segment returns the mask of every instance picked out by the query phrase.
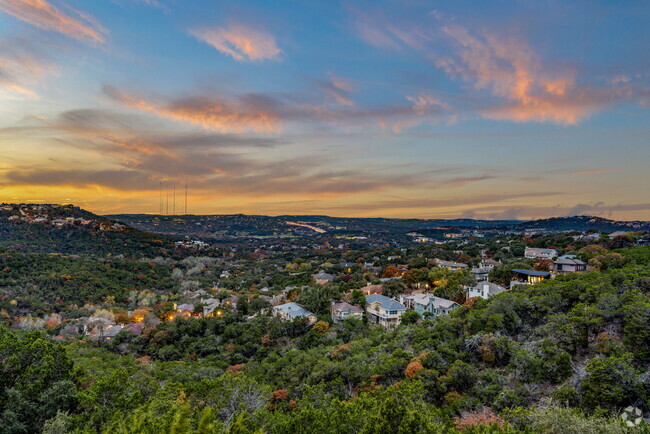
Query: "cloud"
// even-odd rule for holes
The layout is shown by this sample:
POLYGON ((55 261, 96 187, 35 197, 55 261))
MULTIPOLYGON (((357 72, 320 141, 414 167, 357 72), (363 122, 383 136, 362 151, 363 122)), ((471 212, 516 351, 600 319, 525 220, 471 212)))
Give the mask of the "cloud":
POLYGON ((156 103, 122 91, 112 86, 104 86, 104 93, 110 97, 128 107, 152 113, 162 117, 199 126, 207 130, 212 130, 224 132, 242 132, 247 130, 261 132, 276 132, 280 130, 279 102, 269 96, 258 94, 247 94, 235 99, 230 99, 222 97, 194 96, 175 100, 168 103, 156 103))
POLYGON ((229 27, 203 28, 189 31, 191 35, 204 42, 221 52, 232 57, 238 61, 249 61, 278 60, 282 54, 282 50, 277 47, 274 36, 260 29, 255 29, 241 24, 233 23, 229 27))
POLYGON ((457 23, 453 17, 446 16, 435 11, 424 18, 426 23, 399 18, 387 19, 381 15, 356 12, 357 31, 361 39, 372 45, 387 49, 412 50, 421 55, 423 60, 434 65, 451 77, 471 85, 475 93, 464 99, 466 103, 463 109, 489 119, 519 122, 542 122, 566 125, 574 125, 606 107, 641 98, 648 93, 629 85, 630 76, 620 75, 609 82, 589 86, 579 82, 577 69, 544 61, 520 35, 506 34, 497 30, 487 30, 474 31, 457 23))
POLYGON ((585 87, 577 84, 574 72, 569 70, 547 69, 533 50, 520 38, 499 36, 495 33, 473 34, 468 29, 456 24, 443 26, 442 30, 453 42, 458 51, 455 55, 438 59, 435 65, 452 76, 472 84, 476 90, 488 90, 495 96, 506 101, 480 109, 481 114, 488 118, 498 120, 549 122, 572 125, 588 117, 601 108, 632 97, 631 88, 606 89, 585 87))
POLYGON ((577 175, 581 175, 598 174, 611 172, 613 170, 603 169, 589 169, 585 170, 580 170, 569 172, 571 174, 577 175))
POLYGON ((317 85, 337 103, 346 106, 354 106, 355 104, 350 95, 352 88, 351 84, 345 80, 341 78, 330 75, 329 80, 324 80, 317 82, 317 85))
POLYGON ((620 74, 615 76, 610 80, 610 83, 615 85, 617 84, 630 82, 633 79, 628 75, 624 74, 620 74))
POLYGON ((321 99, 310 98, 309 94, 288 96, 284 94, 249 93, 236 96, 215 95, 213 91, 203 91, 201 96, 192 95, 169 100, 155 101, 155 98, 145 98, 108 85, 104 87, 104 94, 125 106, 166 118, 199 126, 204 129, 225 132, 242 133, 247 131, 260 132, 279 132, 287 122, 313 123, 327 123, 331 125, 360 128, 373 127, 391 128, 396 133, 407 127, 427 122, 433 122, 449 118, 448 107, 431 96, 408 97, 410 103, 359 107, 347 105, 346 89, 348 85, 340 79, 334 81, 316 83, 321 89, 326 82, 330 92, 335 92, 342 99, 338 105, 323 105, 321 99))
POLYGON ((78 40, 94 43, 103 43, 105 40, 105 36, 106 31, 101 26, 93 17, 83 12, 75 10, 69 6, 62 3, 63 6, 70 11, 71 15, 65 13, 46 1, 47 0, 0 0, 0 10, 1 10, 21 20, 43 29, 57 32, 78 40))
POLYGON ((56 70, 53 60, 45 53, 43 47, 39 47, 35 44, 25 39, 19 38, 10 38, 0 41, 0 87, 10 92, 34 99, 38 98, 37 92, 31 88, 32 85, 41 80, 48 75, 54 74, 56 70))
POLYGON ((31 170, 12 170, 8 171, 4 174, 5 180, 4 185, 10 185, 15 186, 19 185, 58 186, 63 186, 80 188, 95 187, 99 186, 119 190, 125 191, 137 189, 150 190, 158 189, 158 182, 137 171, 121 170, 100 170, 96 171, 80 170, 57 170, 53 169, 39 170, 31 170))
POLYGON ((312 156, 292 157, 273 154, 270 150, 284 143, 277 140, 198 132, 160 132, 138 129, 139 119, 104 110, 75 110, 63 113, 55 120, 33 119, 24 125, 0 130, 0 140, 12 141, 18 138, 39 142, 44 150, 53 149, 58 156, 64 147, 76 148, 97 162, 95 168, 89 169, 79 162, 46 160, 39 163, 15 164, 0 177, 0 184, 6 187, 63 187, 90 188, 102 187, 123 192, 142 193, 157 191, 160 181, 182 183, 189 180, 194 194, 209 197, 239 197, 258 198, 281 197, 336 197, 354 194, 376 192, 407 187, 420 187, 428 182, 415 170, 407 175, 392 173, 389 166, 375 172, 371 170, 331 170, 326 168, 327 162, 312 156), (262 150, 269 150, 264 156, 257 153, 262 150), (72 168, 62 171, 63 166, 72 168))

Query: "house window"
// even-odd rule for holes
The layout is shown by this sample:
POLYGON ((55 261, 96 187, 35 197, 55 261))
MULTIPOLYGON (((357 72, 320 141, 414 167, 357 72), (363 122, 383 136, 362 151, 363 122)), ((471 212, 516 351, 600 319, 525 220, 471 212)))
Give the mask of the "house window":
POLYGON ((397 313, 397 311, 390 311, 389 313, 392 315, 396 315, 397 313))

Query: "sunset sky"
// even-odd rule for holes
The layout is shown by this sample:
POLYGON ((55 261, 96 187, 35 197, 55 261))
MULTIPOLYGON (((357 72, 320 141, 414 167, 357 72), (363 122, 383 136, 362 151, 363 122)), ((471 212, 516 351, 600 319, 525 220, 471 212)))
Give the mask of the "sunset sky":
POLYGON ((159 212, 161 187, 164 195, 176 185, 178 211, 182 211, 184 188, 188 184, 190 214, 323 214, 339 216, 517 218, 588 214, 619 219, 650 219, 650 4, 647 0, 607 1, 462 1, 376 1, 59 0, 0 0, 0 202, 73 203, 98 213, 159 212))

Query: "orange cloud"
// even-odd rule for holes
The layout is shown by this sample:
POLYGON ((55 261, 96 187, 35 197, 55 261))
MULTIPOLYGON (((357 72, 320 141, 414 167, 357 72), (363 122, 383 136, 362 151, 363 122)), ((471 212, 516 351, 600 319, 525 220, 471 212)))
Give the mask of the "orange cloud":
POLYGON ((505 38, 490 34, 479 36, 472 34, 464 27, 454 24, 443 26, 442 31, 453 40, 458 49, 456 58, 450 57, 437 60, 436 65, 452 76, 459 77, 479 90, 488 90, 495 96, 506 99, 505 103, 481 109, 482 115, 488 118, 500 120, 550 122, 572 125, 588 117, 599 108, 616 100, 631 97, 630 90, 625 88, 605 90, 601 89, 588 89, 577 84, 574 73, 570 71, 554 71, 549 73, 532 49, 520 39, 512 37, 505 38))
POLYGON ((205 97, 199 97, 187 98, 166 104, 158 104, 123 92, 111 86, 105 86, 104 90, 106 94, 126 106, 139 110, 153 113, 159 116, 196 125, 208 130, 213 130, 223 132, 242 132, 247 130, 256 131, 275 132, 280 130, 279 117, 269 106, 269 101, 258 99, 252 96, 246 99, 230 100, 205 97))
POLYGON ((104 35, 105 31, 94 18, 82 12, 73 9, 66 5, 77 17, 71 16, 59 10, 45 0, 0 0, 0 10, 12 15, 19 19, 46 30, 58 32, 79 40, 95 43, 103 43, 105 40, 104 35))
POLYGON ((239 24, 232 24, 229 28, 219 27, 212 29, 199 29, 190 31, 191 34, 198 39, 210 45, 221 52, 230 56, 239 61, 252 61, 271 60, 278 59, 282 52, 277 46, 275 42, 275 38, 270 34, 259 29, 255 29, 239 24))

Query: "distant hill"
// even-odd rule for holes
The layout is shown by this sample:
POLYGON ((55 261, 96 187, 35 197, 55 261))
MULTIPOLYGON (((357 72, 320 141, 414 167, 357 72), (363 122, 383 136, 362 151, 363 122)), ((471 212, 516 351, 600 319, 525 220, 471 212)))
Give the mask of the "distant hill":
POLYGON ((0 204, 0 246, 27 252, 41 252, 71 254, 122 255, 129 257, 152 257, 170 253, 174 248, 172 239, 168 237, 146 232, 92 213, 72 205, 42 204, 0 204))
POLYGON ((580 231, 586 231, 590 229, 596 230, 601 232, 622 231, 627 231, 650 230, 650 222, 646 221, 617 221, 595 216, 572 216, 570 217, 557 217, 524 222, 513 226, 514 229, 539 229, 549 231, 565 231, 569 230, 580 231))
POLYGON ((611 220, 599 217, 587 216, 561 217, 528 221, 507 220, 439 219, 350 218, 334 217, 318 215, 298 215, 266 216, 237 214, 233 215, 194 215, 168 216, 137 214, 108 215, 108 218, 125 223, 142 230, 176 236, 187 236, 208 238, 249 237, 282 237, 319 235, 324 233, 333 234, 403 234, 417 232, 425 235, 439 238, 451 233, 458 232, 470 236, 475 233, 522 232, 529 230, 537 230, 541 232, 584 231, 591 229, 604 232, 623 230, 629 231, 650 230, 650 223, 641 221, 625 222, 611 220))
POLYGON ((231 215, 184 215, 168 216, 141 214, 120 214, 105 216, 113 220, 122 222, 142 230, 176 236, 187 236, 208 238, 251 237, 280 237, 307 236, 325 233, 334 234, 404 234, 408 232, 442 228, 455 228, 478 229, 491 227, 495 225, 506 226, 521 223, 517 221, 496 221, 461 219, 450 220, 434 219, 351 218, 310 215, 292 215, 270 216, 235 214, 231 215))

